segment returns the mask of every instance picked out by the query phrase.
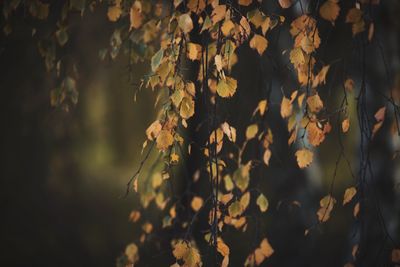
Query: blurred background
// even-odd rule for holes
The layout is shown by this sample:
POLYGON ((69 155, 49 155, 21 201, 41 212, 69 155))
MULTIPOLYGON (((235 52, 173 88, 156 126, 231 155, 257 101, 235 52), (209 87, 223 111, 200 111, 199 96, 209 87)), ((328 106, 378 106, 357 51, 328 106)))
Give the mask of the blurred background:
MULTIPOLYGON (((137 94, 139 101, 134 101, 135 93, 140 79, 149 70, 147 64, 135 64, 129 73, 127 57, 120 56, 114 61, 100 61, 98 51, 109 45, 109 37, 113 31, 112 25, 105 20, 106 8, 94 13, 88 12, 82 18, 78 13, 71 17, 69 32, 70 39, 64 55, 77 65, 79 76, 78 83, 79 101, 67 111, 50 106, 50 91, 55 85, 54 77, 48 74, 32 34, 32 24, 45 28, 55 21, 36 23, 21 15, 14 18, 12 33, 7 36, 1 35, 0 52, 1 126, 1 184, 0 188, 1 218, 0 236, 1 240, 0 266, 115 266, 116 259, 130 242, 138 238, 140 230, 128 220, 130 211, 138 205, 136 196, 132 193, 123 199, 126 183, 140 162, 145 130, 157 115, 153 105, 156 94, 145 89, 137 94)), ((234 252, 231 259, 232 266, 241 266, 249 252, 248 245, 257 242, 254 235, 268 236, 276 252, 266 264, 270 266, 342 266, 352 259, 351 251, 354 244, 355 228, 351 207, 339 208, 328 223, 308 236, 304 236, 304 230, 314 223, 319 201, 329 191, 337 157, 337 139, 331 138, 321 147, 313 166, 304 172, 295 167, 295 161, 286 143, 287 137, 286 126, 279 116, 280 77, 271 66, 269 55, 280 54, 283 47, 291 42, 289 36, 283 36, 260 61, 254 51, 243 49, 239 51, 239 63, 233 71, 239 82, 238 95, 222 109, 227 118, 242 133, 259 99, 253 97, 260 93, 257 88, 273 88, 272 99, 270 125, 276 128, 275 155, 271 160, 270 168, 260 171, 257 180, 270 201, 270 210, 265 216, 250 223, 257 225, 256 230, 237 234, 229 230, 224 240, 232 246, 234 252), (301 209, 291 204, 295 199, 303 204, 301 209), (255 62, 259 62, 261 67, 254 70, 255 62), (263 84, 265 76, 272 84, 263 84)), ((398 19, 400 12, 399 1, 383 1, 375 13, 381 44, 375 43, 369 51, 369 88, 379 88, 386 93, 398 85, 400 26, 398 19), (390 69, 392 80, 387 80, 378 45, 383 46, 390 69)), ((372 183, 382 204, 381 211, 385 218, 388 230, 397 243, 400 237, 399 226, 400 203, 399 199, 400 163, 398 158, 393 161, 393 154, 399 143, 391 138, 391 125, 386 123, 371 148, 377 180, 372 183)), ((369 238, 371 266, 388 266, 376 264, 374 260, 387 264, 392 246, 383 241, 378 215, 372 212, 370 219, 371 234, 369 238)), ((326 53, 321 56, 327 62, 333 62, 343 50, 354 48, 339 46, 352 38, 350 33, 341 36, 340 28, 346 25, 338 24, 338 31, 329 32, 329 41, 323 51, 330 51, 336 46, 336 54, 326 53)), ((174 262, 169 252, 159 256, 160 251, 153 247, 142 253, 139 266, 168 266, 174 262)), ((355 184, 344 161, 339 166, 334 190, 340 207, 344 188, 355 184)), ((357 171, 359 138, 356 130, 351 130, 345 141, 346 153, 353 168, 357 171)), ((372 94, 370 98, 371 105, 378 108, 386 103, 372 94)), ((206 225, 196 225, 195 237, 200 241, 206 225)), ((339 101, 339 96, 329 91, 324 97, 331 97, 333 105, 339 101)), ((196 170, 198 162, 192 161, 189 165, 189 172, 196 170)), ((248 153, 257 153, 255 143, 248 153)), ((355 127, 355 106, 350 111, 353 116, 355 127)), ((192 138, 202 140, 192 130, 192 138)), ((353 71, 356 82, 360 73, 353 71)), ((288 18, 299 14, 287 12, 288 18)), ((191 189, 200 194, 199 186, 191 189)), ((207 246, 203 243, 199 242, 200 249, 207 246)), ((150 220, 158 217, 148 214, 150 220)))

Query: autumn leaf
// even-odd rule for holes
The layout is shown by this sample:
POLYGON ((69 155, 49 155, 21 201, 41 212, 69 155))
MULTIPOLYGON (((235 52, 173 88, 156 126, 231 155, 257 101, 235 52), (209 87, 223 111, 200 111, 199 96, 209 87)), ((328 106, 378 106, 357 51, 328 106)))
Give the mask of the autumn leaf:
POLYGON ((156 140, 157 148, 160 150, 165 150, 170 147, 173 143, 174 139, 172 134, 167 130, 161 130, 158 135, 156 140))
POLYGON ((229 255, 230 254, 230 250, 229 248, 224 241, 220 238, 218 238, 217 241, 217 251, 224 257, 229 255))
POLYGON ((282 98, 280 113, 282 117, 282 118, 286 118, 290 116, 292 113, 292 101, 289 99, 285 97, 282 98))
POLYGON ((309 166, 313 160, 313 152, 307 149, 303 149, 299 150, 295 153, 298 165, 300 168, 304 168, 309 166))
POLYGON ((132 6, 130 10, 130 30, 135 29, 139 29, 142 24, 143 19, 142 12, 142 5, 140 1, 135 1, 132 6))
POLYGON ((309 108, 309 110, 313 113, 318 113, 323 107, 323 103, 321 99, 318 94, 314 94, 316 95, 310 96, 307 99, 307 104, 309 108))
POLYGON ((184 97, 181 102, 180 110, 180 114, 183 119, 187 119, 193 116, 195 112, 194 106, 195 104, 194 100, 190 97, 184 97))
POLYGON ((279 0, 279 3, 281 7, 285 9, 291 7, 292 3, 293 5, 293 0, 279 0))
POLYGON ((253 138, 257 135, 258 131, 258 126, 257 124, 253 124, 249 126, 248 126, 246 130, 246 139, 249 140, 253 138))
POLYGON ((354 187, 350 187, 345 190, 343 201, 343 205, 344 205, 350 202, 356 194, 357 193, 357 189, 354 187))
POLYGON ((135 263, 139 260, 139 256, 138 252, 139 252, 137 245, 134 243, 132 243, 128 245, 125 250, 125 254, 128 260, 133 264, 135 263))
POLYGON ((225 18, 226 9, 226 5, 216 5, 213 10, 211 15, 211 19, 213 24, 214 25, 220 21, 225 18))
POLYGON ((200 209, 203 205, 203 199, 200 197, 196 196, 192 199, 191 206, 194 211, 199 211, 200 209))
POLYGON ((217 87, 217 91, 218 95, 225 98, 227 97, 231 97, 235 94, 237 86, 237 81, 234 79, 230 77, 226 77, 225 79, 222 79, 218 82, 217 87))
POLYGON ((342 129, 343 133, 347 133, 349 129, 350 125, 350 122, 348 118, 346 118, 346 119, 342 121, 342 129))
POLYGON ((257 34, 256 33, 250 41, 250 47, 254 49, 256 49, 260 56, 261 55, 262 55, 264 51, 265 51, 268 45, 268 43, 267 39, 260 35, 257 34))
POLYGON ((258 197, 256 201, 256 203, 258 206, 261 212, 266 212, 269 206, 269 204, 268 199, 264 196, 265 195, 261 193, 258 197))
POLYGON ((245 192, 247 193, 243 194, 240 200, 241 210, 244 211, 246 210, 250 202, 250 192, 245 192))
POLYGON ((336 200, 330 195, 328 195, 326 196, 320 200, 320 208, 317 213, 318 219, 321 222, 325 222, 330 219, 330 214, 333 209, 334 205, 336 202, 336 200))
POLYGON ((269 163, 271 156, 271 151, 270 149, 266 149, 264 153, 263 158, 264 163, 265 163, 268 167, 269 163))
POLYGON ((339 14, 340 8, 338 4, 338 0, 326 0, 322 6, 321 6, 319 11, 322 18, 329 21, 330 21, 333 25, 339 14))
POLYGON ((202 49, 201 45, 194 43, 191 42, 187 44, 187 56, 190 60, 194 61, 195 60, 200 60, 201 56, 202 49))
POLYGON ((237 217, 241 215, 243 213, 242 206, 239 201, 234 201, 236 202, 231 203, 229 207, 228 208, 229 215, 232 217, 237 217))
POLYGON ((112 6, 108 8, 108 10, 107 15, 109 20, 113 22, 117 21, 119 18, 122 12, 121 7, 119 6, 112 6))
POLYGON ((178 24, 181 30, 185 33, 189 33, 193 28, 193 22, 191 18, 189 13, 186 13, 181 15, 178 20, 178 24))

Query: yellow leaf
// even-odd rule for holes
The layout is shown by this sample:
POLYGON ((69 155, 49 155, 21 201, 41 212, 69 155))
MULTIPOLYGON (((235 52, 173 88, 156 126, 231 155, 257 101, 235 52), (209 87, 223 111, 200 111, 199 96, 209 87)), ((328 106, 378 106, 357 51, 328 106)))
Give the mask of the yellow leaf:
POLYGON ((211 19, 213 24, 214 25, 220 21, 225 18, 226 10, 226 5, 216 5, 213 10, 211 15, 211 19))
POLYGON ((179 162, 179 155, 175 153, 172 153, 170 157, 170 162, 171 164, 175 164, 179 162))
POLYGON ((234 79, 230 77, 226 77, 226 79, 220 79, 217 85, 217 91, 218 95, 225 98, 226 97, 231 97, 235 94, 237 87, 237 81, 234 79))
POLYGON ((243 194, 240 200, 241 209, 242 211, 246 210, 246 209, 248 206, 250 202, 250 192, 245 192, 247 193, 243 194))
POLYGON ((321 222, 325 222, 330 218, 330 214, 333 208, 336 201, 331 195, 328 195, 326 196, 320 200, 320 208, 317 213, 318 219, 321 222))
POLYGON ((256 34, 255 33, 253 37, 250 41, 250 47, 254 49, 256 49, 260 56, 261 56, 266 49, 268 45, 268 43, 267 39, 260 35, 256 34))
POLYGON ((342 121, 342 129, 343 133, 347 133, 349 129, 350 125, 350 122, 348 118, 346 118, 346 119, 342 121))
POLYGON ((334 22, 337 18, 339 14, 340 8, 338 4, 337 5, 338 0, 327 0, 321 7, 319 11, 322 18, 329 21, 333 24, 334 22))
POLYGON ((281 7, 287 9, 285 8, 289 8, 293 3, 293 0, 279 0, 279 3, 281 7))
POLYGON ((236 129, 228 124, 229 123, 225 122, 221 125, 221 127, 224 133, 228 138, 231 142, 236 142, 236 129))
POLYGON ((343 201, 343 205, 344 205, 350 202, 356 194, 357 192, 356 188, 354 187, 350 187, 345 190, 343 201))
POLYGON ((297 68, 301 65, 305 63, 305 58, 303 52, 301 48, 294 48, 290 53, 290 60, 293 65, 297 68))
POLYGON ((298 165, 300 168, 304 168, 309 166, 313 160, 313 152, 307 149, 303 149, 299 150, 295 153, 298 165))
POLYGON ((134 263, 138 261, 139 259, 138 248, 135 243, 132 243, 128 245, 125 250, 125 254, 129 261, 129 262, 134 263))
POLYGON ((268 258, 269 257, 274 253, 274 250, 266 238, 264 238, 261 243, 260 246, 261 251, 264 256, 268 258))
POLYGON ((220 254, 224 257, 229 255, 230 251, 229 247, 227 246, 221 238, 218 238, 217 241, 217 249, 220 254))
POLYGON ((193 28, 193 22, 191 18, 189 13, 186 13, 181 15, 178 20, 178 24, 181 30, 185 33, 189 33, 193 28))
POLYGON ((192 98, 188 97, 184 97, 181 102, 180 110, 180 114, 183 119, 187 119, 193 116, 194 112, 195 112, 194 107, 195 103, 192 98))
POLYGON ((122 12, 121 7, 119 6, 112 6, 108 8, 108 10, 107 15, 109 20, 113 22, 117 21, 119 18, 122 12))
POLYGON ((257 135, 258 131, 258 126, 257 124, 253 124, 249 126, 248 126, 246 130, 246 139, 249 140, 253 138, 257 135))
POLYGON ((261 116, 263 116, 267 108, 267 100, 261 100, 258 104, 258 110, 261 116))
POLYGON ((224 36, 229 36, 231 32, 232 29, 234 29, 235 25, 230 19, 229 20, 225 20, 221 27, 221 30, 224 36))
POLYGON ((196 211, 200 210, 200 209, 203 205, 203 199, 200 197, 195 196, 192 200, 191 202, 191 206, 194 211, 196 211))
POLYGON ((142 6, 140 1, 135 1, 132 6, 130 10, 130 30, 134 29, 138 29, 142 24, 143 17, 142 14, 142 6))
POLYGON ((157 148, 160 150, 165 150, 170 147, 173 143, 174 139, 172 134, 167 130, 161 130, 158 135, 156 140, 157 148))
POLYGON ((312 113, 318 113, 323 107, 323 103, 321 99, 318 94, 314 94, 316 95, 310 96, 307 99, 307 104, 309 108, 312 113))
POLYGON ((200 60, 201 56, 202 49, 201 45, 193 43, 192 44, 191 42, 187 44, 187 56, 190 60, 194 61, 195 60, 200 60))
POLYGON ((292 104, 291 100, 285 97, 282 98, 282 99, 280 112, 282 117, 282 118, 286 118, 290 116, 292 113, 292 104))
POLYGON ((236 201, 232 203, 231 204, 228 208, 229 215, 232 217, 237 217, 241 215, 243 213, 242 206, 239 201, 236 201))
POLYGON ((267 210, 269 206, 269 203, 267 198, 261 193, 258 197, 256 201, 256 203, 260 209, 262 213, 263 212, 267 211, 267 210))
POLYGON ((142 214, 138 211, 132 211, 129 216, 129 220, 132 222, 136 222, 140 219, 141 215, 142 214))
POLYGON ((178 259, 183 259, 183 257, 187 254, 188 250, 188 246, 186 242, 182 241, 178 241, 174 246, 174 248, 172 252, 175 258, 178 259))
POLYGON ((268 149, 266 150, 265 151, 263 157, 264 164, 265 163, 268 167, 269 163, 271 156, 271 151, 272 150, 268 149))

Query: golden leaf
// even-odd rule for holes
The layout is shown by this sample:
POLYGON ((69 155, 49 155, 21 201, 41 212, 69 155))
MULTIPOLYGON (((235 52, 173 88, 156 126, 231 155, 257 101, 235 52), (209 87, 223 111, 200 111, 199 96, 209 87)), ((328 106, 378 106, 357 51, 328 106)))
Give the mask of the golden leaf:
POLYGON ((292 104, 291 100, 285 97, 282 98, 280 113, 282 117, 282 118, 286 118, 290 116, 292 113, 292 104))
POLYGON ((271 156, 271 151, 270 149, 266 149, 264 153, 263 158, 264 163, 265 163, 268 167, 269 163, 271 156))
POLYGON ((219 239, 218 237, 217 242, 217 249, 220 254, 224 257, 229 255, 230 254, 230 250, 229 248, 220 237, 219 239))
POLYGON ((200 60, 201 56, 202 49, 201 45, 194 43, 191 42, 187 44, 187 56, 190 60, 194 61, 195 60, 200 60))
POLYGON ((345 190, 343 201, 343 205, 344 205, 350 202, 356 194, 357 193, 357 189, 354 187, 350 187, 345 190))
POLYGON ((246 139, 249 140, 253 138, 257 135, 258 131, 258 126, 257 124, 253 124, 249 126, 248 126, 246 130, 246 139))
POLYGON ((337 18, 339 14, 340 8, 337 2, 339 1, 337 0, 327 0, 321 7, 319 11, 322 18, 329 21, 333 24, 334 24, 334 22, 337 18))
POLYGON ((330 65, 327 65, 323 67, 314 79, 312 84, 312 88, 314 88, 321 84, 326 84, 326 76, 330 67, 330 65))
POLYGON ((250 202, 250 192, 245 192, 247 193, 243 194, 240 200, 240 203, 242 211, 245 211, 247 208, 250 202))
POLYGON ((272 247, 266 238, 264 238, 261 243, 260 246, 261 251, 264 256, 268 258, 269 257, 274 253, 274 251, 272 247))
POLYGON ((318 94, 314 94, 316 95, 310 96, 307 99, 307 104, 309 108, 312 113, 318 113, 323 107, 323 103, 321 99, 318 94))
POLYGON ((303 149, 299 150, 295 153, 298 165, 300 168, 304 168, 309 166, 313 160, 313 152, 307 149, 303 149))
POLYGON ((178 259, 183 259, 183 257, 187 254, 188 250, 188 246, 186 242, 182 241, 178 241, 174 246, 174 248, 172 252, 175 258, 178 259))
POLYGON ((135 1, 132 6, 130 10, 130 29, 138 29, 142 24, 143 17, 142 14, 142 6, 140 1, 135 1))
POLYGON ((236 201, 232 203, 228 208, 229 215, 232 217, 236 217, 240 216, 243 212, 242 207, 239 201, 236 201))
POLYGON ((232 29, 234 29, 235 25, 230 19, 229 20, 225 20, 221 27, 221 30, 224 36, 229 36, 231 32, 232 29))
POLYGON ((269 204, 268 200, 265 196, 265 195, 261 193, 258 197, 256 201, 256 203, 260 209, 262 213, 263 212, 264 212, 268 210, 269 204))
POLYGON ((230 77, 227 77, 224 79, 219 80, 219 81, 217 85, 217 91, 218 95, 225 98, 226 97, 231 97, 235 94, 237 87, 237 81, 234 79, 230 77))
POLYGON ((185 33, 189 33, 193 28, 193 22, 191 18, 189 13, 186 13, 181 15, 178 20, 178 24, 181 30, 185 33))
POLYGON ((216 5, 213 10, 211 15, 211 19, 213 24, 214 25, 220 21, 225 18, 226 10, 226 5, 216 5))
POLYGON ((305 64, 305 58, 303 52, 301 48, 294 48, 290 53, 290 60, 293 65, 297 68, 299 67, 299 65, 305 64))
POLYGON ((287 9, 285 8, 289 8, 293 3, 293 0, 279 0, 279 3, 281 7, 287 9))
POLYGON ((188 97, 184 97, 181 102, 180 110, 180 114, 183 119, 187 119, 193 116, 195 111, 194 108, 195 103, 192 98, 188 97))
POLYGON ((125 254, 129 261, 129 262, 134 263, 138 261, 139 259, 138 248, 135 243, 132 243, 128 245, 125 250, 125 254))
POLYGON ((129 216, 129 220, 132 222, 136 222, 140 219, 141 215, 142 214, 138 211, 132 211, 129 216))
POLYGON ((330 218, 330 214, 333 209, 334 205, 336 202, 336 200, 330 195, 328 195, 326 196, 320 200, 320 208, 317 213, 318 219, 321 222, 325 222, 330 218))
POLYGON ((121 7, 119 6, 112 6, 108 8, 108 10, 107 15, 109 20, 113 22, 117 21, 119 18, 122 12, 121 7))
POLYGON ((266 49, 268 45, 268 43, 267 39, 260 35, 256 34, 255 33, 253 37, 250 41, 250 47, 254 49, 256 49, 260 56, 261 56, 266 49))
POLYGON ((192 200, 191 202, 191 206, 194 211, 199 211, 200 209, 203 205, 203 199, 201 197, 195 196, 192 200))
POLYGON ((342 121, 342 129, 343 133, 347 133, 349 129, 350 125, 350 122, 348 118, 346 118, 346 119, 342 121))
POLYGON ((160 150, 165 150, 170 147, 173 143, 174 139, 172 134, 167 130, 161 130, 158 135, 156 140, 157 148, 160 150))

